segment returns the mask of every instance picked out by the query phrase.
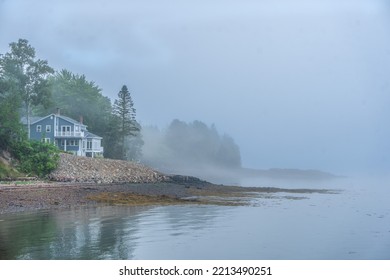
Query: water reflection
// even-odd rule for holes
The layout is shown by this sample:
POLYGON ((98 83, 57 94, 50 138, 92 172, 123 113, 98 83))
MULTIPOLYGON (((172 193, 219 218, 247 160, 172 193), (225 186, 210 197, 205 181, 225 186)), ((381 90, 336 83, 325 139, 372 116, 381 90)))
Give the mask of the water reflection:
POLYGON ((119 207, 108 206, 104 207, 72 209, 63 211, 41 211, 34 213, 3 215, 0 222, 0 259, 135 259, 134 250, 143 244, 138 244, 141 237, 143 243, 162 241, 159 237, 167 236, 164 232, 170 232, 168 236, 176 236, 201 229, 210 225, 213 215, 212 210, 216 211, 217 207, 183 207, 179 206, 163 207, 119 207))
POLYGON ((2 217, 0 224, 0 259, 114 259, 131 259, 133 248, 136 244, 138 238, 133 238, 138 231, 139 215, 144 209, 137 208, 129 208, 102 207, 98 208, 76 209, 59 212, 40 212, 25 214, 16 214, 2 217))
POLYGON ((46 244, 55 238, 56 232, 56 223, 53 217, 50 213, 40 213, 38 218, 31 220, 31 215, 23 214, 13 215, 9 217, 3 217, 0 223, 0 259, 14 259, 19 256, 25 255, 25 248, 36 247, 41 249, 35 251, 35 257, 39 259, 44 258, 45 254, 41 244, 46 244))
POLYGON ((259 195, 254 206, 238 206, 186 205, 147 207, 108 206, 93 208, 85 208, 56 211, 0 215, 0 259, 390 259, 390 185, 368 185, 361 181, 336 194, 291 194, 280 193, 259 195))

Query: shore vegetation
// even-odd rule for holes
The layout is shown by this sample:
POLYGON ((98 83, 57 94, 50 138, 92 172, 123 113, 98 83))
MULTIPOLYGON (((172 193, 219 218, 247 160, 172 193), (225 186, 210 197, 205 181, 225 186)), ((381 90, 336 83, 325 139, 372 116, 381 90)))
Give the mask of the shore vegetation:
MULTIPOLYGON (((133 142, 130 138, 135 137, 140 138, 141 126, 136 122, 134 104, 132 100, 126 100, 130 108, 131 116, 123 115, 122 122, 127 125, 119 125, 118 116, 118 100, 113 104, 110 99, 102 94, 102 90, 93 81, 88 81, 85 75, 74 74, 64 69, 57 71, 49 66, 48 61, 36 58, 36 52, 26 39, 20 39, 16 42, 9 43, 9 52, 0 55, 0 153, 8 152, 13 160, 0 164, 0 178, 17 177, 21 174, 44 177, 57 167, 59 158, 59 150, 53 145, 30 140, 29 125, 33 116, 44 116, 56 112, 59 107, 62 114, 74 119, 82 119, 88 126, 89 131, 103 137, 104 157, 114 159, 139 160, 143 141, 135 141, 139 144, 130 148, 126 146, 133 142), (22 117, 28 122, 25 127, 21 121, 22 117), (129 120, 131 124, 131 133, 129 133, 129 120)), ((121 89, 126 89, 127 97, 131 96, 125 85, 121 89)))

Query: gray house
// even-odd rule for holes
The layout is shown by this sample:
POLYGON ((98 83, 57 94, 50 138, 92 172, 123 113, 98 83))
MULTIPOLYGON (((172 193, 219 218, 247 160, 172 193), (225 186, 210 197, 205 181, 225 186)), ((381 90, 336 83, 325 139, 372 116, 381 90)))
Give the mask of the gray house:
MULTIPOLYGON (((79 156, 95 157, 103 155, 103 148, 101 144, 102 138, 88 131, 87 126, 80 121, 76 121, 68 117, 57 114, 51 114, 45 117, 33 117, 30 121, 30 139, 52 143, 64 151, 67 151, 79 156)), ((27 125, 25 118, 21 121, 27 125)))

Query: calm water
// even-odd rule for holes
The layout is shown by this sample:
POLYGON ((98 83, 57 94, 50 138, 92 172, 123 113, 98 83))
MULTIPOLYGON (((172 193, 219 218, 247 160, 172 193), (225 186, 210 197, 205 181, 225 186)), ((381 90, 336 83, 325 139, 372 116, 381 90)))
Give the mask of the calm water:
MULTIPOLYGON (((294 195, 283 193, 258 198, 252 201, 252 206, 241 206, 237 207, 188 205, 184 206, 130 207, 123 206, 73 209, 62 211, 45 211, 30 213, 0 215, 0 259, 390 259, 390 188, 385 185, 369 186, 362 182, 354 183, 343 182, 344 191, 338 194, 314 194, 294 195)), ((297 187, 285 182, 272 182, 276 186, 297 187)), ((317 187, 331 187, 325 184, 317 187)), ((339 188, 336 182, 333 186, 339 188)))

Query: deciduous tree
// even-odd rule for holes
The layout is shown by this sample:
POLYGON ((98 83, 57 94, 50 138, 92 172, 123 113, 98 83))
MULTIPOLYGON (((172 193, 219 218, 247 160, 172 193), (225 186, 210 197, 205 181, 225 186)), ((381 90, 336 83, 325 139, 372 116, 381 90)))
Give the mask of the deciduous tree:
POLYGON ((35 49, 30 45, 26 39, 19 39, 18 42, 10 43, 10 51, 1 57, 1 64, 3 79, 4 83, 12 84, 12 94, 16 94, 20 96, 24 104, 26 114, 28 131, 28 139, 30 136, 30 118, 32 106, 40 104, 47 105, 50 99, 50 89, 48 81, 48 78, 54 71, 48 64, 46 60, 35 59, 35 49))

